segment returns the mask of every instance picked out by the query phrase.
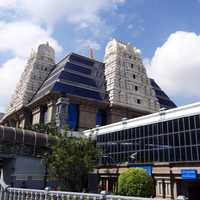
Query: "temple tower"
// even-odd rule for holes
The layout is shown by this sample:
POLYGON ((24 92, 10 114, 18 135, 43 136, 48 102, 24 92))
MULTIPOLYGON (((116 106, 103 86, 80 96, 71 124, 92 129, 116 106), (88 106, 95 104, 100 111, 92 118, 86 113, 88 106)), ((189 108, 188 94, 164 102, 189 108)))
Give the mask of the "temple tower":
POLYGON ((130 44, 119 41, 112 39, 106 46, 104 62, 105 62, 105 72, 107 87, 107 91, 109 95, 109 100, 112 106, 119 106, 128 107, 140 112, 150 112, 150 113, 158 111, 160 107, 154 91, 152 88, 144 66, 141 59, 139 51, 130 44))
POLYGON ((23 106, 30 102, 33 96, 47 77, 50 72, 55 65, 55 55, 54 48, 50 47, 48 43, 44 44, 42 44, 38 46, 37 52, 32 52, 30 56, 23 72, 21 76, 20 80, 17 84, 14 95, 12 96, 11 101, 8 107, 8 113, 18 110, 23 106))

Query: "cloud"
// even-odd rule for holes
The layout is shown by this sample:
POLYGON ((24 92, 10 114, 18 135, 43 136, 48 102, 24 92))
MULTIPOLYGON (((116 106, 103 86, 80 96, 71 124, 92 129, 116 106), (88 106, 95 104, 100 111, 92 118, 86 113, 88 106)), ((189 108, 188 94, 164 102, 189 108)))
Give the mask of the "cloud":
POLYGON ((5 111, 5 108, 8 103, 11 96, 14 92, 14 90, 22 72, 23 72, 28 55, 29 56, 31 49, 36 49, 38 45, 47 41, 53 46, 56 52, 62 51, 62 48, 55 39, 52 38, 49 32, 37 25, 27 22, 14 22, 8 23, 4 22, 0 22, 0 52, 6 54, 8 58, 0 67, 0 111, 5 111))
POLYGON ((128 27, 128 29, 133 29, 134 25, 133 27, 133 24, 129 24, 128 27))
POLYGON ((0 60, 4 60, 4 63, 0 65, 0 84, 5 86, 0 89, 0 94, 1 98, 0 103, 0 110, 9 102, 8 100, 16 85, 18 79, 25 66, 24 64, 32 48, 36 49, 39 44, 48 41, 54 48, 56 52, 61 52, 62 48, 52 36, 55 31, 55 26, 62 24, 62 26, 73 28, 75 33, 71 39, 76 44, 78 44, 82 47, 89 45, 97 50, 101 48, 99 40, 109 36, 112 31, 112 26, 105 21, 105 12, 109 12, 109 14, 116 13, 119 5, 123 4, 125 0, 67 0, 43 0, 39 1, 29 0, 0 0, 0 53, 1 55, 0 60), (8 75, 12 73, 12 77, 8 75), (3 55, 7 55, 4 58, 3 55))
POLYGON ((12 5, 16 5, 16 1, 18 0, 1 0, 0 3, 0 8, 9 9, 10 9, 14 6, 12 5))
MULTIPOLYGON (((45 27, 52 32, 56 31, 55 30, 55 25, 60 24, 67 25, 65 26, 72 25, 75 32, 73 40, 85 40, 85 44, 89 40, 95 41, 96 43, 100 43, 97 41, 103 40, 109 38, 113 30, 112 25, 107 23, 104 16, 105 12, 109 12, 109 16, 113 13, 117 13, 118 6, 125 3, 125 0, 84 0, 84 4, 82 0, 50 0, 52 1, 46 0, 37 1, 31 0, 0 0, 0 14, 2 12, 8 16, 5 17, 9 18, 9 21, 20 21, 26 18, 30 22, 36 24, 40 26, 45 27), (101 34, 103 30, 104 34, 101 34)), ((20 31, 20 26, 18 31, 20 31)))
POLYGON ((116 10, 119 5, 125 2, 125 0, 83 0, 75 0, 77 1, 71 0, 50 0, 52 1, 46 0, 39 1, 29 0, 30 1, 24 0, 1 0, 0 8, 7 9, 12 9, 16 12, 25 14, 30 17, 40 22, 50 24, 54 24, 59 21, 64 19, 68 22, 75 24, 83 23, 94 23, 100 19, 100 11, 109 11, 116 10))
POLYGON ((38 45, 47 41, 51 44, 50 45, 54 47, 56 52, 60 52, 62 49, 56 40, 52 38, 49 32, 37 25, 29 22, 12 22, 8 23, 4 22, 0 22, 0 52, 9 52, 13 54, 15 56, 25 57, 29 55, 32 48, 36 49, 38 45))
POLYGON ((174 33, 170 35, 165 43, 161 47, 157 48, 151 61, 145 59, 145 64, 147 68, 149 75, 154 78, 168 94, 175 96, 179 96, 186 97, 191 96, 196 97, 200 97, 199 89, 200 81, 199 77, 200 71, 200 36, 195 33, 189 32, 183 32, 179 31, 174 33))
POLYGON ((100 45, 99 43, 93 40, 77 40, 76 43, 77 41, 77 46, 79 47, 78 51, 79 50, 85 49, 90 47, 91 48, 95 50, 99 50, 101 46, 100 45))
POLYGON ((23 71, 25 64, 25 60, 17 57, 10 59, 0 67, 0 97, 1 95, 0 102, 0 112, 5 112, 5 108, 7 107, 8 103, 10 100, 11 94, 13 94, 16 86, 16 82, 19 80, 20 76, 23 71))

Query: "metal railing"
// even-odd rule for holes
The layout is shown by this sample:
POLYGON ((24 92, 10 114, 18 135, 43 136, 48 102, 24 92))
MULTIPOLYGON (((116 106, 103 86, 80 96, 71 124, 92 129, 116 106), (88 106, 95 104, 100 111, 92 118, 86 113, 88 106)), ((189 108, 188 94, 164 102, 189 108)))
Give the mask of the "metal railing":
POLYGON ((67 192, 57 191, 51 191, 47 189, 45 190, 26 189, 22 188, 14 188, 7 185, 4 181, 3 174, 3 170, 1 170, 0 185, 0 200, 151 200, 151 198, 132 197, 113 195, 98 194, 86 193, 67 192))

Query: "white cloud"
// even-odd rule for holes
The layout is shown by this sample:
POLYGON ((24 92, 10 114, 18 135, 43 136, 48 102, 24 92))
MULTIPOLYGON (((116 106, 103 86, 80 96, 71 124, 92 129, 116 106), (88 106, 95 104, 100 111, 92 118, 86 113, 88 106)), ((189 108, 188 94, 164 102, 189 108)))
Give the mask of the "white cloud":
POLYGON ((29 56, 31 49, 36 49, 39 44, 44 43, 48 41, 51 46, 53 46, 56 52, 59 52, 63 49, 59 45, 57 41, 51 37, 50 33, 43 29, 39 26, 31 23, 25 22, 11 22, 13 23, 0 22, 0 52, 6 53, 7 55, 11 55, 14 57, 9 59, 4 63, 0 67, 0 107, 1 111, 6 111, 1 109, 5 108, 8 103, 10 98, 13 93, 17 83, 21 74, 24 69, 27 58, 29 56))
POLYGON ((124 0, 75 0, 77 1, 71 0, 50 0, 52 1, 46 0, 37 1, 31 0, 1 0, 0 8, 8 9, 12 9, 19 13, 23 13, 43 23, 53 24, 64 18, 68 22, 77 24, 85 22, 86 23, 94 23, 100 19, 99 14, 102 11, 108 10, 111 11, 116 9, 118 5, 123 3, 126 1, 124 0))
POLYGON ((6 105, 10 96, 14 90, 17 81, 24 68, 24 64, 32 48, 36 48, 40 44, 49 41, 50 45, 58 52, 62 50, 62 48, 52 36, 56 24, 63 23, 75 25, 77 32, 73 39, 83 47, 88 44, 96 50, 100 49, 100 45, 97 41, 105 35, 109 35, 112 30, 112 25, 107 25, 102 16, 102 12, 107 12, 111 13, 116 11, 118 5, 123 4, 125 0, 69 0, 39 0, 41 1, 33 0, 0 0, 0 14, 5 21, 0 21, 0 53, 2 53, 12 57, 12 58, 4 62, 0 67, 0 83, 1 87, 0 90, 0 109, 6 105), (12 77, 8 75, 12 73, 12 77))
POLYGON ((128 29, 133 29, 134 25, 133 27, 133 24, 129 24, 128 27, 128 29))
POLYGON ((16 88, 16 83, 19 79, 21 74, 23 71, 25 65, 25 61, 23 59, 16 57, 9 60, 0 67, 0 107, 0 112, 5 112, 5 109, 7 106, 11 96, 14 92, 15 86, 16 88))
POLYGON ((11 8, 16 5, 16 1, 18 0, 1 0, 0 3, 0 8, 4 8, 7 9, 11 8))
POLYGON ((186 97, 191 96, 196 97, 200 97, 199 87, 200 83, 199 75, 200 73, 200 35, 190 32, 183 32, 179 31, 174 33, 170 35, 166 42, 160 47, 156 49, 155 53, 151 61, 146 60, 145 62, 149 73, 151 77, 155 78, 155 79, 168 94, 175 96, 179 96, 186 97))
POLYGON ((32 23, 26 22, 14 22, 8 23, 4 22, 0 22, 0 52, 10 52, 15 56, 25 57, 29 55, 32 48, 36 49, 36 48, 39 44, 44 43, 47 41, 51 44, 50 45, 54 47, 57 53, 58 52, 62 50, 62 49, 59 45, 56 40, 52 38, 49 32, 37 25, 32 23))
POLYGON ((91 40, 77 40, 77 44, 79 45, 76 45, 80 48, 77 50, 80 50, 85 49, 90 47, 91 48, 95 50, 99 50, 100 49, 100 45, 97 41, 91 40))

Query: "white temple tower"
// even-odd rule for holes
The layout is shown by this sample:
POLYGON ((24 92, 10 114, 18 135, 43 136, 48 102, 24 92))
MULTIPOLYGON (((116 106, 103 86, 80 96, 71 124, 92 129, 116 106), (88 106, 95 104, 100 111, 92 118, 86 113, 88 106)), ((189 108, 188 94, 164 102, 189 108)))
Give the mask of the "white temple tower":
POLYGON ((150 113, 158 111, 160 107, 154 91, 152 88, 144 66, 141 59, 139 51, 135 48, 129 43, 126 43, 112 39, 106 46, 104 62, 105 62, 105 74, 107 85, 107 91, 109 95, 109 100, 112 106, 119 106, 128 107, 140 112, 150 112, 150 113))
POLYGON ((53 48, 49 46, 48 42, 47 44, 43 44, 39 45, 37 52, 32 52, 30 58, 29 58, 26 66, 25 67, 24 71, 21 76, 20 80, 17 84, 14 95, 12 96, 10 104, 9 104, 7 112, 10 113, 14 111, 18 110, 23 106, 30 102, 30 101, 35 93, 39 88, 48 75, 50 71, 51 71, 55 64, 55 53, 53 48))

